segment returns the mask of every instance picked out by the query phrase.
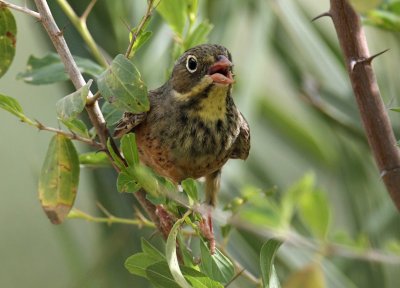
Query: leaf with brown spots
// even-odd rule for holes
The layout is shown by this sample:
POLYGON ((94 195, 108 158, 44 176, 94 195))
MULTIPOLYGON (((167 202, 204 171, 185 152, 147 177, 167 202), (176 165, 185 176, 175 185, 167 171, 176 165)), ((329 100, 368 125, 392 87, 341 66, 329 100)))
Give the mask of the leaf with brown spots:
POLYGON ((51 140, 41 172, 38 189, 39 193, 39 199, 44 210, 50 220, 54 224, 58 224, 62 223, 72 207, 75 200, 79 179, 79 161, 77 153, 71 140, 60 134, 56 134, 51 140))
POLYGON ((16 35, 17 31, 16 24, 14 17, 8 8, 4 7, 5 6, 0 6, 0 78, 6 73, 10 66, 14 57, 16 48, 16 35))

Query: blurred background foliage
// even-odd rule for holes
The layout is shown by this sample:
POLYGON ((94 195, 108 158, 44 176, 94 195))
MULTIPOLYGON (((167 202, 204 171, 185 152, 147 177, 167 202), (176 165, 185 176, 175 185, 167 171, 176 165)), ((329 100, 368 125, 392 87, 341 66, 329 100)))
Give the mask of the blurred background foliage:
MULTIPOLYGON (((223 171, 220 208, 235 198, 242 207, 238 207, 236 223, 241 228, 232 230, 226 250, 254 275, 259 276, 258 257, 262 243, 274 233, 285 231, 288 241, 280 248, 276 261, 276 269, 282 283, 289 287, 325 287, 400 287, 399 262, 390 263, 400 250, 398 214, 381 181, 366 141, 331 21, 325 17, 314 23, 309 20, 330 8, 328 1, 296 0, 247 0, 199 1, 199 19, 208 19, 214 26, 210 34, 210 42, 225 45, 232 53, 235 65, 236 83, 234 89, 235 102, 249 121, 252 133, 252 149, 247 162, 230 161, 223 171), (325 242, 347 245, 344 253, 327 249, 325 242), (298 285, 303 277, 314 280, 316 284, 298 285), (368 261, 358 258, 372 258, 377 255, 381 262, 368 261)), ((52 226, 41 211, 36 194, 37 179, 50 135, 38 132, 19 124, 11 115, 0 113, 1 192, 0 211, 0 287, 150 287, 148 282, 128 273, 123 264, 126 258, 140 249, 140 237, 144 236, 161 247, 158 235, 152 237, 153 230, 121 225, 108 226, 71 219, 60 226, 52 226)), ((29 86, 15 79, 16 74, 24 70, 28 55, 45 56, 51 46, 40 24, 24 15, 15 13, 19 30, 16 59, 7 75, 0 80, 2 92, 18 99, 29 115, 57 128, 54 106, 59 98, 71 92, 73 88, 67 85, 29 86)), ((374 64, 383 99, 389 109, 398 106, 400 48, 395 1, 353 1, 371 26, 365 26, 371 54, 390 48, 389 52, 378 58, 374 64)), ((126 24, 137 25, 145 11, 147 1, 121 1, 99 0, 88 20, 88 26, 98 44, 111 59, 117 54, 125 52, 129 40, 126 24)), ((93 170, 83 169, 76 207, 92 214, 101 215, 95 203, 100 203, 112 213, 122 217, 133 217, 135 204, 132 195, 117 193, 115 186, 115 173, 108 169, 93 170)), ((149 88, 156 88, 166 80, 168 70, 173 64, 173 33, 156 12, 147 28, 153 32, 152 37, 135 56, 134 60, 149 88)), ((64 35, 74 55, 91 58, 81 39, 55 1, 49 1, 59 26, 64 28, 64 35)), ((79 15, 90 1, 69 1, 79 15)), ((396 135, 399 135, 399 115, 389 111, 396 135)), ((240 277, 229 287, 242 287, 250 285, 244 277, 240 277)))

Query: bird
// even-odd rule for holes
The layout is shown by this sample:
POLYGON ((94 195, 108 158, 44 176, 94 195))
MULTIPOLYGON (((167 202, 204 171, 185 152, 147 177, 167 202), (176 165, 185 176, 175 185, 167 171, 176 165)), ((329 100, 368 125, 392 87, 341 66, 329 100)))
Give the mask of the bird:
MULTIPOLYGON (((159 88, 149 91, 148 95, 150 104, 149 111, 135 114, 130 112, 125 112, 122 117, 116 124, 114 131, 114 137, 119 138, 130 132, 135 132, 139 156, 141 162, 153 169, 156 173, 169 179, 178 184, 185 179, 190 178, 196 179, 205 177, 205 202, 211 207, 215 207, 217 202, 217 194, 220 188, 221 169, 229 159, 247 159, 250 151, 250 129, 248 123, 243 115, 236 106, 232 97, 232 87, 234 83, 233 65, 231 53, 223 46, 215 44, 202 44, 189 49, 182 54, 175 62, 170 78, 159 88)), ((202 226, 206 238, 214 242, 212 221, 209 215, 207 224, 202 226)))

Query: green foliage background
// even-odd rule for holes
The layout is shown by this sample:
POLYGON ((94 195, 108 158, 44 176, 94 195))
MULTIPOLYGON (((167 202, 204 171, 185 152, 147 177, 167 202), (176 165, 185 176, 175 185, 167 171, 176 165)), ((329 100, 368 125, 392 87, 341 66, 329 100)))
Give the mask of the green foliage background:
MULTIPOLYGON (((331 224, 327 233, 331 241, 352 243, 356 251, 372 248, 387 250, 387 246, 398 247, 399 232, 398 215, 383 186, 365 140, 349 82, 346 75, 333 26, 329 19, 322 19, 313 24, 310 19, 328 9, 329 1, 291 0, 268 1, 258 0, 200 1, 200 18, 209 20, 215 26, 210 35, 210 42, 222 44, 229 48, 233 55, 237 83, 234 89, 235 101, 249 121, 252 133, 252 149, 247 162, 232 161, 224 168, 220 206, 254 187, 267 191, 276 185, 278 192, 273 196, 279 204, 284 193, 291 185, 310 171, 316 175, 316 186, 327 199, 331 210, 331 224), (328 117, 303 100, 308 97, 319 100, 333 118, 328 117)), ((127 257, 140 250, 140 236, 151 237, 152 229, 137 230, 130 226, 114 225, 110 227, 78 220, 69 220, 61 226, 52 226, 42 212, 36 196, 37 179, 50 135, 20 124, 13 116, 0 112, 0 189, 2 197, 0 204, 0 274, 0 287, 149 287, 147 282, 128 273, 122 264, 127 257)), ((73 89, 68 85, 30 86, 14 79, 16 74, 24 70, 28 55, 44 56, 50 46, 40 24, 24 15, 15 13, 19 29, 15 62, 0 83, 2 92, 17 97, 27 114, 56 127, 55 103, 61 96, 71 93, 73 89)), ((124 20, 137 25, 145 9, 145 1, 103 1, 97 3, 88 24, 97 42, 111 57, 126 50, 128 39, 124 20)), ((381 264, 333 255, 322 260, 327 287, 400 287, 399 265, 381 264)), ((99 202, 114 214, 123 217, 133 217, 133 197, 116 192, 114 173, 106 169, 95 171, 83 168, 76 207, 93 214, 100 214, 94 203, 99 202)), ((366 30, 371 54, 389 48, 390 52, 378 58, 374 64, 383 98, 388 107, 398 107, 400 49, 398 32, 389 32, 366 26, 366 30)), ((172 66, 171 57, 172 32, 156 13, 148 28, 154 35, 135 56, 135 61, 148 88, 155 88, 166 80, 166 71, 172 66)), ((256 237, 248 230, 233 231, 228 249, 249 271, 259 276, 259 251, 266 238, 256 237)), ((305 266, 313 257, 313 252, 305 251, 301 244, 291 245, 283 245, 278 254, 276 268, 282 283, 293 272, 305 266)), ((90 57, 79 36, 55 3, 52 4, 59 27, 65 26, 65 35, 74 55, 90 57)), ((274 225, 270 214, 253 209, 248 211, 244 206, 244 212, 250 222, 282 228, 274 225)), ((292 222, 293 230, 310 238, 314 234, 307 221, 296 216, 292 222)), ((397 135, 400 119, 395 112, 389 112, 397 135)), ((247 282, 239 277, 230 287, 243 287, 247 282)), ((75 9, 82 12, 88 1, 81 1, 75 9)), ((152 242, 162 247, 157 235, 152 242)), ((310 214, 311 222, 319 216, 310 214)))

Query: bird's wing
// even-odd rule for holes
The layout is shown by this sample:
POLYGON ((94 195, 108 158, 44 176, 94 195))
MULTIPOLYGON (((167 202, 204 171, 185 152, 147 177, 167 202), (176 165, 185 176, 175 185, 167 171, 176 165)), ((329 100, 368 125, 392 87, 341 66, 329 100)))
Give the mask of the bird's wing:
POLYGON ((138 114, 134 114, 129 112, 125 112, 120 120, 118 121, 113 134, 114 137, 119 138, 128 133, 132 131, 134 128, 145 120, 147 115, 147 112, 140 113, 138 114))
POLYGON ((244 160, 248 158, 250 147, 250 129, 248 124, 246 120, 243 115, 239 112, 240 130, 239 134, 236 140, 233 145, 234 146, 232 152, 230 156, 230 158, 235 159, 240 159, 244 160))

